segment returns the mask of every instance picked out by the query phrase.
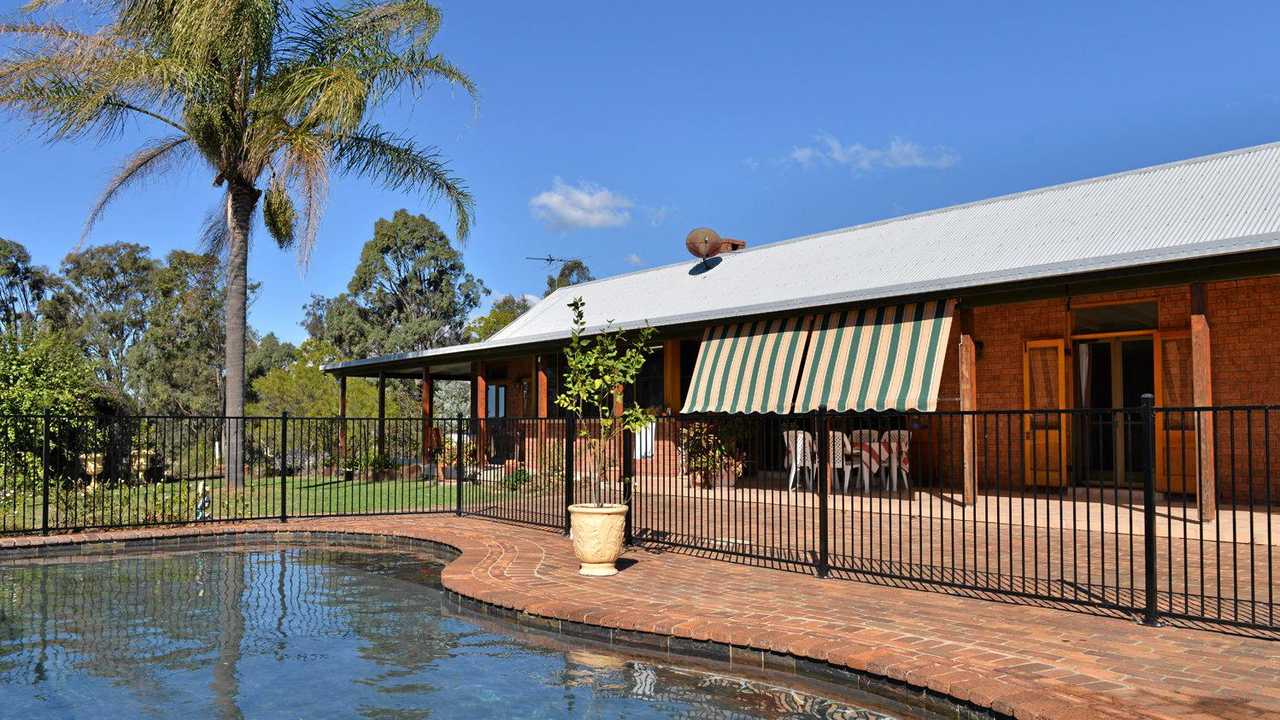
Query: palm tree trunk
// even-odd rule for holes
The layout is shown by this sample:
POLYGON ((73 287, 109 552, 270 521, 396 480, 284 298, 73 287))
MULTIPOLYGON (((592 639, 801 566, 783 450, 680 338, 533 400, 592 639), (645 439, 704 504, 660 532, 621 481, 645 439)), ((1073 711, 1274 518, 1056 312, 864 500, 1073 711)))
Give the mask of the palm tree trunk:
POLYGON ((243 714, 239 706, 239 675, 245 629, 245 600, 247 557, 243 552, 223 553, 216 577, 219 595, 217 600, 218 624, 215 645, 216 664, 212 667, 210 687, 217 718, 221 720, 243 720, 243 714))
POLYGON ((245 338, 247 322, 247 267, 248 241, 253 212, 260 193, 255 188, 231 186, 227 208, 228 240, 228 255, 225 312, 225 387, 226 399, 224 412, 227 418, 224 434, 225 475, 229 486, 238 488, 244 485, 244 452, 245 338))

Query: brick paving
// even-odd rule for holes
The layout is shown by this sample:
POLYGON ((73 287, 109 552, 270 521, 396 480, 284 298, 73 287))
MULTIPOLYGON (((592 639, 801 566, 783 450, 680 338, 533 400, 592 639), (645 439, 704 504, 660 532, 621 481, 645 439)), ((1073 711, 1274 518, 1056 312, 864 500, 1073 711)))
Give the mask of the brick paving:
MULTIPOLYGON (((960 584, 995 592, 1031 594, 1080 603, 1137 608, 1145 606, 1145 553, 1141 525, 1141 511, 1113 506, 1106 513, 1094 503, 1077 517, 1072 503, 1038 498, 1024 512, 979 519, 918 501, 835 496, 828 514, 830 562, 835 570, 863 574, 887 574, 915 581, 960 584)), ((703 553, 746 556, 781 567, 815 563, 819 542, 818 515, 812 495, 806 493, 707 491, 687 489, 682 494, 635 492, 633 504, 635 537, 642 541, 694 548, 703 553)), ((1280 530, 1237 534, 1235 526, 1222 523, 1202 537, 1191 537, 1169 518, 1161 518, 1156 529, 1178 530, 1156 534, 1157 604, 1162 613, 1261 626, 1280 625, 1280 545, 1280 530)), ((564 518, 560 493, 494 493, 468 505, 468 512, 516 522, 562 527, 564 518)), ((588 497, 584 483, 577 496, 588 497)), ((1274 523, 1279 514, 1261 519, 1274 523)))
POLYGON ((1280 716, 1280 642, 1267 638, 1175 627, 1147 628, 1131 620, 816 577, 674 553, 632 548, 624 571, 610 579, 578 577, 570 543, 557 533, 474 518, 435 516, 352 518, 85 533, 45 538, 0 538, 0 548, 220 532, 327 531, 382 534, 423 539, 453 546, 462 552, 443 572, 445 586, 463 596, 542 617, 764 650, 833 664, 910 683, 1019 718, 1258 718, 1280 716))
MULTIPOLYGON (((831 565, 853 571, 884 572, 919 580, 947 581, 999 591, 1040 594, 1068 601, 1144 606, 1144 541, 1141 535, 1042 525, 986 522, 901 512, 890 505, 876 513, 828 511, 831 565)), ((1280 549, 1267 545, 1162 536, 1155 542, 1160 611, 1258 625, 1280 624, 1280 549)), ((735 551, 783 561, 812 560, 818 546, 817 513, 791 505, 699 500, 686 498, 647 499, 635 522, 637 536, 677 542, 707 550, 735 551)))

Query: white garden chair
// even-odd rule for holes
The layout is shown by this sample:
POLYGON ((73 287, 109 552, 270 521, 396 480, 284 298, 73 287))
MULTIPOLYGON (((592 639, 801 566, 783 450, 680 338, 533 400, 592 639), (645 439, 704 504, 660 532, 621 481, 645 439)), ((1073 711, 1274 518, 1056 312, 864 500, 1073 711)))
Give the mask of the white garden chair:
POLYGON ((888 468, 888 472, 885 478, 885 489, 889 490, 891 485, 894 492, 898 491, 898 481, 900 477, 906 490, 910 489, 909 475, 910 469, 909 449, 911 434, 909 430, 890 430, 883 433, 881 437, 881 443, 883 447, 883 454, 888 468))
POLYGON ((850 476, 856 468, 852 463, 852 446, 848 435, 840 431, 831 431, 828 436, 829 462, 833 478, 838 470, 842 484, 842 488, 844 492, 848 491, 850 476))
POLYGON ((802 430, 788 430, 783 432, 783 436, 787 451, 787 463, 790 469, 788 481, 788 491, 793 490, 796 483, 797 475, 803 474, 807 488, 812 490, 814 486, 816 459, 816 448, 813 436, 810 432, 802 430))

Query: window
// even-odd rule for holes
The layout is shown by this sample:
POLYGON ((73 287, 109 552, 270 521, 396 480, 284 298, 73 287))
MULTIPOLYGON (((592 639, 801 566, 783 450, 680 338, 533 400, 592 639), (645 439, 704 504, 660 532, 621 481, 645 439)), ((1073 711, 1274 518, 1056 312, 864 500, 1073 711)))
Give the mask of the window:
POLYGON ((1078 334, 1097 334, 1156 329, 1158 319, 1158 305, 1154 302, 1143 302, 1117 305, 1109 305, 1081 308, 1073 311, 1073 333, 1078 334))
POLYGON ((556 403, 556 398, 563 392, 564 384, 564 360, 562 354, 544 356, 544 369, 547 380, 547 417, 558 418, 566 417, 567 413, 564 409, 556 403))
POLYGON ((692 383, 693 376, 701 345, 700 340, 693 339, 680 341, 680 404, 682 405, 692 383))
POLYGON ((506 416, 506 393, 507 389, 505 385, 489 385, 487 389, 486 408, 486 417, 491 418, 502 418, 506 416))
POLYGON ((664 361, 661 347, 650 349, 650 354, 646 359, 636 379, 634 389, 634 402, 644 408, 660 408, 664 406, 664 361))

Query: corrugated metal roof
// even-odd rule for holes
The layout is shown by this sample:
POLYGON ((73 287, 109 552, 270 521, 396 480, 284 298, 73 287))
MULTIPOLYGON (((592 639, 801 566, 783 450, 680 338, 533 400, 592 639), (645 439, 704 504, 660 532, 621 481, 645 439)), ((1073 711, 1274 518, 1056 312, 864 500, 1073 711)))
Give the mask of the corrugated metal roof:
POLYGON ((1280 142, 1065 184, 754 247, 724 256, 716 268, 699 273, 693 260, 580 284, 556 291, 484 343, 424 352, 424 357, 552 340, 567 336, 570 320, 569 300, 584 297, 588 326, 599 327, 612 320, 618 327, 658 326, 923 293, 941 293, 986 285, 1280 247, 1280 198, 1276 195, 1280 169, 1280 142))

